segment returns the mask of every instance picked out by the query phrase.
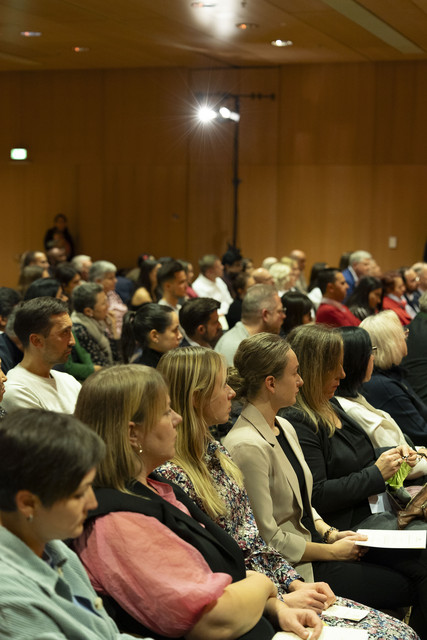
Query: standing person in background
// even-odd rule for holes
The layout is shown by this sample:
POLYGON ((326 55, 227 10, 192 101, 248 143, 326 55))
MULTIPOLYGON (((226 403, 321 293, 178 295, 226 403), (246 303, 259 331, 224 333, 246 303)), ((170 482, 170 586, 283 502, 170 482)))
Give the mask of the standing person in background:
POLYGON ((63 213, 58 213, 54 219, 54 226, 48 229, 44 238, 44 247, 47 251, 51 246, 50 244, 53 240, 58 242, 57 246, 64 248, 66 255, 66 259, 69 260, 74 257, 74 242, 67 225, 67 218, 63 213))

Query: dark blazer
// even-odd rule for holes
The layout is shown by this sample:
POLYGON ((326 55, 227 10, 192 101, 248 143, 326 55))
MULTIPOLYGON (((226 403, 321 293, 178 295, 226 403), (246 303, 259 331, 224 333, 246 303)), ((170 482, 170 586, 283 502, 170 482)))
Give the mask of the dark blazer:
POLYGON ((403 359, 402 364, 407 373, 407 380, 415 392, 424 403, 427 404, 427 313, 421 311, 412 321, 409 327, 409 333, 407 341, 408 355, 403 359))
POLYGON ((374 465, 377 455, 367 434, 341 409, 336 401, 331 400, 335 410, 342 422, 342 429, 337 429, 331 439, 325 427, 321 426, 317 429, 309 417, 299 409, 291 408, 279 411, 295 428, 307 463, 313 475, 312 505, 328 523, 342 530, 355 528, 358 524, 371 515, 368 499, 371 495, 385 492, 385 483, 377 466, 374 465))
POLYGON ((349 297, 353 292, 355 288, 356 284, 355 279, 349 268, 346 268, 342 273, 345 279, 349 286, 347 292, 346 299, 350 298, 349 297))
POLYGON ((362 393, 374 407, 388 412, 398 424, 404 434, 408 435, 415 444, 427 446, 427 407, 417 395, 403 375, 401 367, 393 367, 388 370, 374 369, 371 380, 363 384, 362 393))

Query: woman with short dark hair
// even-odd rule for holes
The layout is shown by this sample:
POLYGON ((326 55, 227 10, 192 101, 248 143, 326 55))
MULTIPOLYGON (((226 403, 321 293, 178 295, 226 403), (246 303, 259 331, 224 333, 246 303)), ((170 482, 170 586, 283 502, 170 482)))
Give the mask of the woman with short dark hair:
POLYGON ((312 315, 314 307, 313 303, 307 295, 299 291, 287 291, 281 298, 286 315, 281 328, 281 335, 286 336, 294 327, 309 323, 313 321, 312 315))
POLYGON ((75 537, 81 534, 87 513, 97 505, 92 488, 96 467, 104 455, 105 446, 100 438, 73 416, 38 410, 25 409, 16 412, 0 422, 0 512, 2 525, 0 529, 0 606, 1 610, 0 633, 2 638, 49 638, 73 640, 131 640, 131 636, 122 635, 104 610, 102 602, 93 589, 81 564, 76 556, 61 540, 75 537))
POLYGON ((175 311, 168 307, 154 303, 146 303, 134 311, 130 311, 125 315, 121 340, 123 359, 125 363, 132 362, 138 364, 144 364, 155 368, 163 354, 170 350, 179 346, 182 336, 180 331, 178 317, 175 311), (137 352, 138 348, 142 349, 142 354, 137 352))

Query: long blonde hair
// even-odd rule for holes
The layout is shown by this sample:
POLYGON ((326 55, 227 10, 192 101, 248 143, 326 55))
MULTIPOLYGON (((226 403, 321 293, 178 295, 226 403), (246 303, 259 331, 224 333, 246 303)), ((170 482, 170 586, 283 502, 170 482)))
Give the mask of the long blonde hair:
POLYGON ((288 342, 298 358, 300 373, 304 383, 299 392, 296 403, 310 418, 318 428, 321 423, 325 426, 330 437, 335 431, 334 411, 328 399, 324 397, 323 388, 327 375, 338 367, 343 353, 343 342, 340 333, 336 330, 321 324, 306 324, 298 327, 291 331, 287 338, 288 342))
MULTIPOLYGON (((214 519, 227 514, 227 507, 218 492, 205 461, 208 444, 213 441, 204 416, 204 412, 210 401, 219 375, 225 375, 226 365, 223 357, 213 350, 199 347, 186 347, 170 351, 162 357, 157 368, 167 381, 170 391, 171 407, 182 416, 183 421, 177 430, 176 451, 173 462, 186 472, 197 494, 209 516, 214 519)), ((243 480, 240 470, 227 456, 217 450, 215 454, 218 459, 225 474, 232 477, 242 488, 243 480)))
POLYGON ((103 368, 86 379, 81 388, 76 405, 75 414, 81 421, 93 429, 105 442, 107 449, 105 458, 99 465, 95 482, 96 486, 113 488, 128 493, 127 486, 142 472, 141 460, 132 448, 129 438, 129 422, 142 423, 145 430, 150 430, 156 423, 167 404, 167 389, 165 381, 155 369, 141 365, 118 365, 110 367, 103 368))

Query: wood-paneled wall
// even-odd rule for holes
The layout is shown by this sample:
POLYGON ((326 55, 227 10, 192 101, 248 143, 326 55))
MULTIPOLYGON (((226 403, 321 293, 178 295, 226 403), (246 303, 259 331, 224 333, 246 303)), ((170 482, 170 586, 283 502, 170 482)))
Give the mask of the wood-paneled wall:
POLYGON ((15 286, 18 273, 18 257, 24 250, 41 248, 43 235, 58 211, 67 215, 80 252, 114 261, 120 267, 132 267, 140 251, 187 258, 193 261, 206 252, 222 253, 232 237, 233 186, 232 173, 234 124, 225 123, 203 128, 194 118, 197 92, 275 93, 276 100, 242 98, 240 129, 240 218, 237 244, 258 263, 267 255, 284 255, 294 247, 306 250, 309 262, 323 259, 335 265, 343 251, 365 248, 372 251, 384 269, 420 260, 427 235, 426 208, 427 158, 427 62, 326 65, 294 65, 271 69, 215 70, 133 70, 0 73, 0 181, 1 215, 0 242, 1 269, 0 284, 15 286), (29 162, 19 165, 9 161, 9 149, 15 146, 29 147, 29 162), (388 249, 388 236, 397 236, 397 249, 388 249))

